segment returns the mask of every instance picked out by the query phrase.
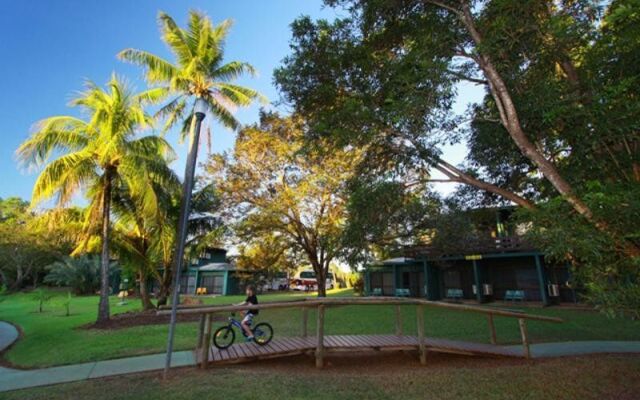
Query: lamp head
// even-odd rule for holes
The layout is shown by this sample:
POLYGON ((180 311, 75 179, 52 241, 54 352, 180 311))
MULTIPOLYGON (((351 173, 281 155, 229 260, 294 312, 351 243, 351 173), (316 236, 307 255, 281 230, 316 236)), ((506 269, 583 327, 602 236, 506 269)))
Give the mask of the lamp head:
POLYGON ((206 102, 203 98, 199 97, 196 100, 194 110, 196 117, 200 119, 204 119, 208 107, 206 102))

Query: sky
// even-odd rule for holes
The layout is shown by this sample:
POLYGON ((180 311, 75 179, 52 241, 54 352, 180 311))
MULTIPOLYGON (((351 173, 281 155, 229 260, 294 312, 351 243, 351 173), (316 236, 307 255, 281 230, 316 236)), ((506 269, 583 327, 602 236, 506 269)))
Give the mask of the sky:
MULTIPOLYGON (((143 49, 169 59, 171 55, 160 38, 157 22, 158 11, 167 11, 182 27, 186 24, 188 9, 196 9, 206 13, 217 23, 225 19, 234 20, 226 45, 226 60, 248 61, 259 71, 258 77, 240 79, 236 82, 256 89, 272 101, 278 100, 278 94, 272 83, 272 72, 289 52, 290 22, 302 15, 330 19, 340 16, 332 9, 323 7, 321 0, 247 0, 237 1, 215 0, 204 1, 136 0, 62 0, 58 1, 24 0, 16 1, 0 0, 0 106, 0 198, 18 196, 28 200, 38 171, 28 170, 16 163, 15 150, 29 135, 35 122, 53 115, 79 115, 67 105, 87 79, 101 85, 107 82, 112 72, 127 78, 137 90, 145 89, 141 68, 120 62, 115 56, 120 50, 130 47, 143 49)), ((213 152, 225 151, 233 146, 234 134, 210 121, 204 120, 211 127, 213 152)), ((456 110, 463 110, 468 102, 478 100, 483 94, 478 87, 466 86, 461 88, 456 110)), ((178 144, 176 133, 167 136, 180 157, 172 166, 182 177, 187 149, 185 144, 178 144)), ((236 117, 245 125, 257 121, 260 104, 237 111, 236 117)), ((463 159, 466 147, 462 144, 444 149, 445 159, 456 164, 463 159)), ((451 184, 437 186, 444 194, 451 190, 451 184)), ((206 156, 205 146, 201 146, 199 161, 206 156)))

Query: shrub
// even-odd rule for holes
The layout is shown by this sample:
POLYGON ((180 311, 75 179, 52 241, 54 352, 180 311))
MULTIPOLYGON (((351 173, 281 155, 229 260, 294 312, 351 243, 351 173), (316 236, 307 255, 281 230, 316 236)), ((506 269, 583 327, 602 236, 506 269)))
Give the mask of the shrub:
MULTIPOLYGON (((98 290, 100 286, 100 256, 85 255, 77 258, 66 257, 61 261, 56 262, 46 267, 49 272, 44 279, 45 282, 57 285, 70 287, 74 293, 78 295, 91 294, 98 290)), ((115 263, 110 266, 110 274, 116 273, 115 263)))
POLYGON ((32 294, 33 299, 38 302, 38 312, 41 313, 43 312, 43 308, 45 303, 46 303, 52 298, 52 294, 48 291, 44 289, 40 288, 33 291, 32 294))
POLYGON ((61 306, 65 311, 64 317, 65 316, 71 316, 70 307, 72 300, 72 294, 69 290, 65 295, 60 296, 55 299, 56 306, 61 306))
POLYGON ((363 295, 364 291, 364 281, 362 277, 359 274, 355 280, 350 280, 350 283, 353 288, 355 294, 360 296, 363 295))

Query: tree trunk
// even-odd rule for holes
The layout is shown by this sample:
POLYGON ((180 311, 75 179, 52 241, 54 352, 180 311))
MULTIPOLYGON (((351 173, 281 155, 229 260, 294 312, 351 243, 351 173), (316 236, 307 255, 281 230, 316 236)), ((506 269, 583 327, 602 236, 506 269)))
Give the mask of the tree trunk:
POLYGON ((450 164, 444 161, 439 159, 437 164, 434 167, 451 179, 497 195, 511 201, 524 208, 531 209, 535 208, 534 204, 528 200, 508 190, 475 178, 467 174, 450 164))
POLYGON ((449 178, 450 180, 472 186, 484 191, 495 194, 513 202, 522 207, 529 209, 536 208, 533 203, 513 192, 484 181, 477 179, 465 173, 456 167, 440 158, 432 156, 419 142, 411 138, 407 138, 413 145, 422 159, 449 178))
MULTIPOLYGON (((490 92, 496 103, 502 124, 523 154, 533 162, 544 176, 574 209, 579 214, 596 227, 600 231, 609 235, 620 245, 623 252, 630 256, 640 256, 640 249, 614 232, 606 222, 595 219, 591 209, 575 194, 571 186, 560 174, 554 164, 538 151, 536 147, 529 139, 522 128, 516 107, 505 83, 489 57, 481 53, 475 58, 488 81, 490 92)), ((476 46, 481 47, 482 38, 476 27, 468 4, 464 3, 461 18, 476 46)))
POLYGON ((157 307, 163 306, 167 304, 169 295, 171 288, 171 284, 172 270, 170 265, 165 265, 163 271, 162 276, 160 282, 159 292, 157 302, 157 307))
POLYGON ((316 276, 317 286, 317 297, 326 297, 326 277, 327 275, 325 267, 323 264, 314 259, 313 258, 310 262, 314 271, 316 276))
POLYGON ((145 271, 140 271, 138 275, 139 275, 139 289, 140 297, 143 309, 144 310, 150 310, 155 308, 151 301, 147 286, 147 275, 145 271))
POLYGON ((96 324, 106 323, 110 318, 109 301, 110 288, 109 281, 109 264, 110 260, 109 255, 110 227, 110 207, 112 184, 112 169, 106 168, 104 176, 103 201, 102 220, 102 238, 101 261, 101 277, 100 298, 98 310, 98 314, 96 324))

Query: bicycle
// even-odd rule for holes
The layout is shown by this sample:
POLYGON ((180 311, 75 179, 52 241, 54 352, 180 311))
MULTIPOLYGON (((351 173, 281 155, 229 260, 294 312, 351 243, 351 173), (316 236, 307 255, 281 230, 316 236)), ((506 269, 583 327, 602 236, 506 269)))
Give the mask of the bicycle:
MULTIPOLYGON (((214 332, 213 341, 215 347, 222 350, 226 349, 234 343, 236 334, 233 328, 234 326, 239 329, 246 339, 247 336, 240 322, 234 318, 236 313, 232 313, 228 319, 229 323, 226 325, 219 328, 214 332)), ((267 345, 271 340, 273 336, 273 329, 270 324, 261 321, 252 328, 255 343, 261 346, 267 345)))

